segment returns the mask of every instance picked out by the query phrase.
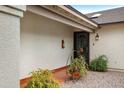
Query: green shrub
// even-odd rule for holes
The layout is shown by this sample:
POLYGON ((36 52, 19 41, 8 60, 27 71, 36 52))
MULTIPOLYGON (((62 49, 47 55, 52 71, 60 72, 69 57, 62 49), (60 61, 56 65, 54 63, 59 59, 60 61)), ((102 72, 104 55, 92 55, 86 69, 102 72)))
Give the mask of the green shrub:
POLYGON ((39 69, 39 70, 31 72, 31 78, 32 76, 31 82, 30 80, 26 87, 29 88, 58 88, 59 86, 58 80, 57 82, 53 77, 52 74, 53 73, 49 70, 45 70, 39 69))
POLYGON ((96 71, 104 71, 102 72, 107 71, 107 67, 108 59, 105 55, 102 55, 98 57, 91 61, 90 68, 91 70, 96 71))
POLYGON ((78 58, 73 59, 71 63, 68 67, 67 72, 67 74, 72 76, 75 72, 79 72, 78 73, 76 74, 75 74, 78 78, 78 76, 81 77, 81 76, 85 75, 87 71, 86 66, 85 58, 81 56, 78 58), (80 74, 78 75, 78 74, 79 73, 80 74))

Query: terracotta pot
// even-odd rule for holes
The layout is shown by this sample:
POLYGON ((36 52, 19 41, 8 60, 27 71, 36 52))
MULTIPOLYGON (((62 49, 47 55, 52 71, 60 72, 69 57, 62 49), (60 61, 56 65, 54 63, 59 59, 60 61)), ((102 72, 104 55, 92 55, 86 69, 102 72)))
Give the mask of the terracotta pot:
POLYGON ((80 77, 80 73, 79 72, 75 72, 72 74, 72 78, 79 78, 80 77))

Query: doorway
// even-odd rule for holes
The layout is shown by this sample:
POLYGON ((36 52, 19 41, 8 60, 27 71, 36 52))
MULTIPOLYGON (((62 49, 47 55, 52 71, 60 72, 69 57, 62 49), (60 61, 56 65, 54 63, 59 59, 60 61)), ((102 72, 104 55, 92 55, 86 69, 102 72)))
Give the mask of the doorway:
MULTIPOLYGON (((79 50, 81 47, 83 50, 83 54, 82 55, 84 56, 87 63, 88 65, 89 63, 89 33, 87 32, 74 32, 74 50, 79 50)), ((75 51, 74 53, 74 57, 76 57, 77 53, 75 51)))

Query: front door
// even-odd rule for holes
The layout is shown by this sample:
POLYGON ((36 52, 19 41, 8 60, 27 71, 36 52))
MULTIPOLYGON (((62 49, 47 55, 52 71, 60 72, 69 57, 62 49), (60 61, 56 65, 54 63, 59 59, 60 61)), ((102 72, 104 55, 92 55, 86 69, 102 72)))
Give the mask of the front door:
MULTIPOLYGON (((80 50, 78 49, 83 48, 83 54, 82 54, 85 58, 88 65, 89 63, 89 33, 85 32, 74 32, 74 50, 80 50)), ((76 52, 74 52, 74 57, 76 57, 76 52)))

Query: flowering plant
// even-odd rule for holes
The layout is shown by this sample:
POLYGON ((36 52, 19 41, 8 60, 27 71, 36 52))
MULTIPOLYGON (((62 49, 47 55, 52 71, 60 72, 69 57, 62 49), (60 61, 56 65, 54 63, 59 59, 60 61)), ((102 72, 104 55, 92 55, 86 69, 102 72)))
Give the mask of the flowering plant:
POLYGON ((85 75, 87 71, 86 66, 85 58, 81 56, 80 57, 73 59, 70 65, 68 66, 67 73, 70 77, 74 79, 78 79, 84 75, 85 75))

